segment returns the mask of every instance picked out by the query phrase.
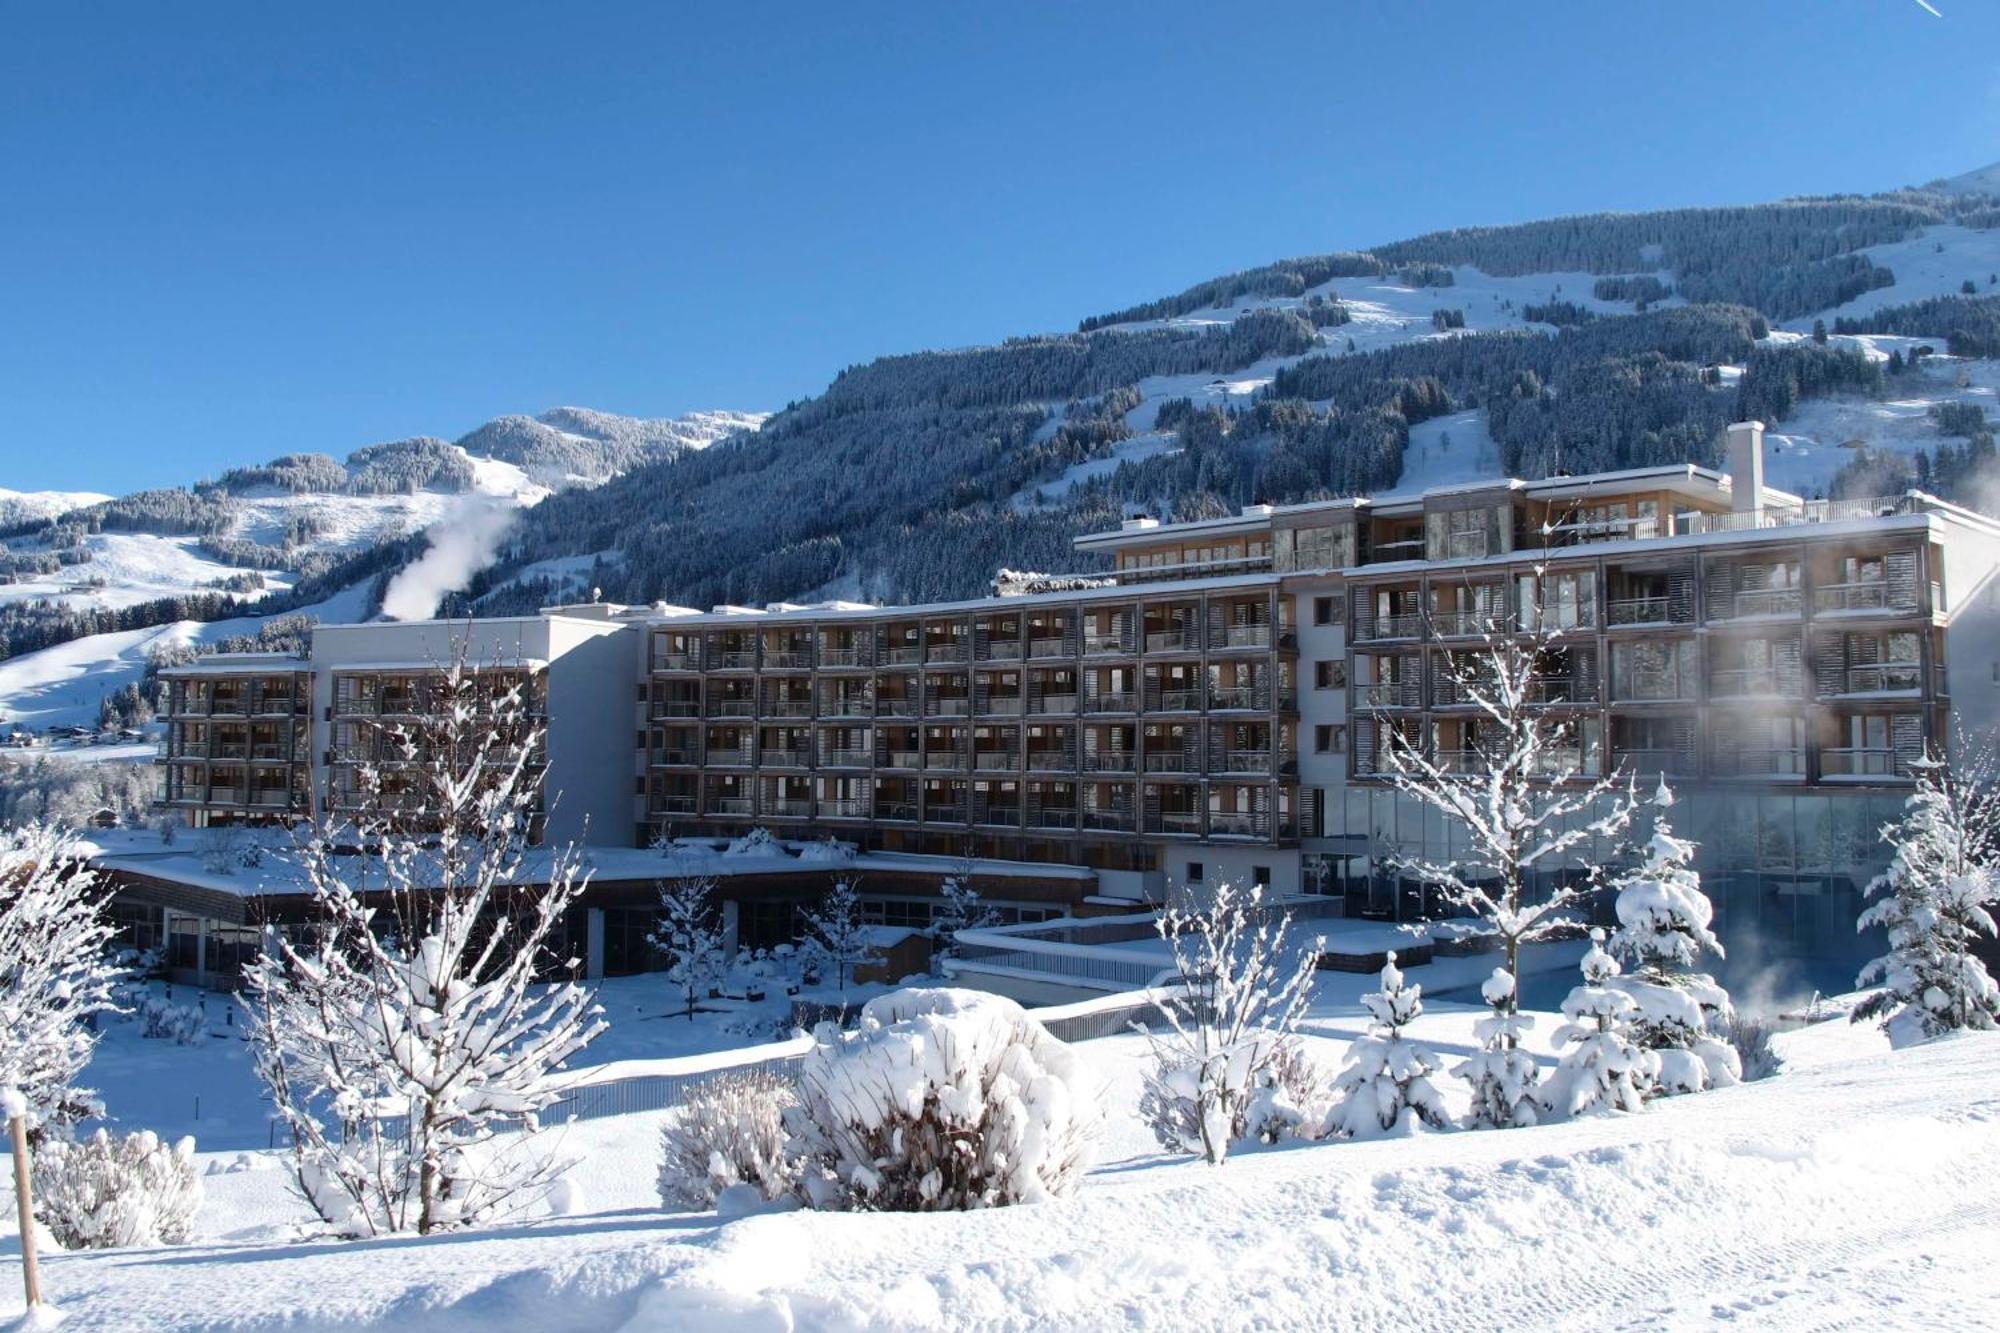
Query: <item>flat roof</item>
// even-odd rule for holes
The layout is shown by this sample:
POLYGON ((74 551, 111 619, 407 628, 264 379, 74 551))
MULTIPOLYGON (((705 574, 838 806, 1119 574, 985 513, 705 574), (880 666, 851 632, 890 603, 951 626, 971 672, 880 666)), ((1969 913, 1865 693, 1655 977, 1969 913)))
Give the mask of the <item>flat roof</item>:
POLYGON ((311 672, 311 661, 288 653, 234 652, 218 652, 189 663, 161 669, 158 674, 165 678, 206 675, 258 675, 282 672, 311 672))

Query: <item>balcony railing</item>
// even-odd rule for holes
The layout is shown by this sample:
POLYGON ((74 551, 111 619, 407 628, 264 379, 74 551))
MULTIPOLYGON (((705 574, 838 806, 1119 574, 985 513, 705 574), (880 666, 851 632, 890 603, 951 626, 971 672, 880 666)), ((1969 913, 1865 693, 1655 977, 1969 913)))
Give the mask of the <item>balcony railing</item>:
POLYGON ((849 696, 827 700, 820 706, 819 717, 869 717, 875 713, 874 700, 864 696, 849 696))
POLYGON ((1078 811, 1073 807, 1041 807, 1030 811, 1027 822, 1028 826, 1041 829, 1074 829, 1077 825, 1078 811))
POLYGON ((1426 543, 1422 536, 1398 541, 1372 543, 1369 550, 1367 563, 1371 564, 1424 559, 1426 551, 1426 543))
POLYGON ((922 661, 923 653, 921 646, 905 645, 885 648, 883 659, 886 664, 896 666, 913 665, 922 661))
POLYGON ((970 716, 972 709, 970 696, 956 695, 954 696, 927 696, 924 706, 926 714, 930 716, 963 717, 970 716))
POLYGON ((1028 642, 1029 656, 1036 658, 1046 658, 1066 656, 1065 640, 1060 637, 1031 638, 1028 642))
POLYGON ((755 650, 723 650, 715 654, 715 669, 730 670, 752 669, 756 666, 757 654, 755 650))
POLYGON ((1274 770, 1274 757, 1269 750, 1227 750, 1221 755, 1217 771, 1231 774, 1250 773, 1264 774, 1274 770))
POLYGON ((926 803, 923 814, 924 822, 945 823, 966 823, 967 807, 962 804, 942 803, 926 803))
POLYGON ((701 760, 699 750, 690 747, 657 748, 652 752, 651 763, 657 766, 682 767, 697 766, 701 760))
POLYGON ((978 710, 981 715, 1018 716, 1023 714, 1025 707, 1025 700, 1019 695, 988 695, 979 703, 978 710))
POLYGON ((1187 632, 1179 630, 1148 632, 1145 636, 1145 650, 1150 653, 1177 652, 1188 650, 1191 646, 1191 637, 1187 632))
POLYGON ((1202 815, 1198 812, 1176 811, 1161 811, 1149 815, 1146 821, 1147 831, 1180 836, 1199 835, 1202 831, 1202 815))
POLYGON ((1889 663, 1851 667, 1846 670, 1845 693, 1895 693, 1919 691, 1922 687, 1922 667, 1915 663, 1889 663))
POLYGON ((1870 580, 1845 583, 1819 585, 1814 590, 1814 610, 1820 613, 1833 613, 1862 610, 1884 610, 1890 606, 1890 589, 1885 580, 1870 580))
POLYGON ((1184 773, 1199 771, 1198 757, 1183 750, 1155 751, 1149 750, 1144 757, 1145 770, 1150 773, 1184 773))
POLYGON ((1905 776, 1895 749, 1879 747, 1841 747, 1821 750, 1821 767, 1823 776, 1830 778, 1849 777, 1896 777, 1905 776))
POLYGON ((1692 752, 1684 748, 1636 748, 1616 747, 1613 752, 1613 771, 1628 772, 1636 776, 1645 777, 1690 775, 1695 771, 1695 760, 1692 752))
POLYGON ((1079 696, 1073 693, 1051 694, 1041 695, 1032 710, 1038 714, 1071 714, 1077 711, 1079 696))
POLYGON ((833 767, 863 768, 871 766, 874 758, 872 750, 864 748, 836 747, 827 750, 824 761, 824 766, 833 767))
POLYGON ((1678 671, 1629 669, 1614 673, 1613 684, 1614 698, 1619 701, 1648 702, 1693 700, 1694 696, 1694 680, 1678 671))
POLYGON ((887 801, 877 799, 874 804, 875 819, 893 822, 916 822, 918 817, 917 807, 913 802, 891 800, 887 801))
POLYGON ((1075 751, 1068 748, 1031 748, 1026 751, 1028 769, 1036 771, 1070 771, 1077 767, 1075 751))
POLYGON ((1209 691, 1208 706, 1214 710, 1263 710, 1269 708, 1267 692, 1258 686, 1234 686, 1230 687, 1215 687, 1209 691))
POLYGON ((694 671, 699 669, 698 655, 692 652, 663 652, 654 654, 652 660, 652 671, 694 671))
POLYGON ((1133 751, 1105 750, 1087 752, 1085 758, 1085 766, 1092 771, 1105 772, 1131 772, 1135 770, 1136 756, 1133 751))
POLYGON ((1113 632, 1112 634, 1086 634, 1084 638, 1083 651, 1089 655, 1113 655, 1125 652, 1123 636, 1113 632))
POLYGON ((1158 693, 1156 703, 1151 711, 1170 712, 1190 712, 1199 710, 1202 703, 1202 691, 1191 689, 1165 689, 1158 693))
POLYGON ((1020 641, 1013 639, 997 639, 987 643, 981 659, 998 661, 1019 660, 1023 655, 1023 647, 1020 641))
POLYGON ((1763 616, 1795 614, 1802 608, 1802 591, 1795 587, 1780 588, 1743 590, 1732 594, 1716 619, 1736 619, 1763 616))
POLYGON ((1265 623, 1226 626, 1217 638, 1215 646, 1231 648, 1245 648, 1268 647, 1272 640, 1271 626, 1265 623))
POLYGON ((981 771, 1011 771, 1019 767, 1019 756, 1010 751, 975 751, 973 767, 981 771))
POLYGON ((1133 832, 1135 827, 1133 816, 1128 810, 1103 810, 1085 809, 1080 821, 1084 830, 1120 832, 1133 832))
POLYGON ((748 747, 730 747, 710 746, 707 751, 706 759, 709 766, 718 767, 753 767, 755 762, 753 751, 748 747))
POLYGON ((812 766, 812 750, 805 748, 799 748, 770 746, 763 749, 763 764, 767 767, 798 768, 808 768, 812 766))
POLYGON ((953 641, 933 643, 928 646, 928 660, 932 662, 961 662, 967 660, 967 649, 965 644, 953 641))
POLYGON ((811 699, 774 699, 767 703, 763 711, 765 716, 805 718, 814 715, 814 706, 811 699))
POLYGON ((1474 610, 1470 611, 1447 611, 1433 614, 1430 620, 1433 633, 1440 637, 1478 637, 1490 634, 1501 635, 1514 633, 1517 619, 1507 612, 1474 610))
POLYGON ((685 795, 662 795, 652 798, 652 808, 655 812, 667 814, 695 814, 697 807, 696 797, 685 795))
POLYGON ((653 701, 651 716, 655 718, 694 718, 700 716, 701 704, 699 700, 689 699, 666 699, 653 701))
POLYGON ((755 814, 755 801, 751 798, 713 798, 708 801, 709 813, 715 815, 737 817, 749 816, 755 814))
POLYGON ((1791 674, 1767 667, 1715 669, 1711 674, 1712 691, 1716 696, 1725 698, 1779 696, 1790 692, 1797 686, 1791 674))
POLYGON ((1390 680, 1356 686, 1356 706, 1364 708, 1389 708, 1418 706, 1413 702, 1405 703, 1406 682, 1390 680))
POLYGON ((1361 617, 1356 624, 1356 640, 1374 640, 1416 638, 1423 632, 1424 616, 1414 613, 1361 617))
POLYGON ((777 818, 810 818, 813 813, 813 802, 808 798, 777 798, 765 801, 765 816, 777 818))
POLYGON ((1129 713, 1137 711, 1137 693, 1130 691, 1108 691, 1087 696, 1086 700, 1085 711, 1093 713, 1129 713))
POLYGON ((1754 777, 1790 777, 1803 776, 1805 769, 1805 751, 1799 747, 1744 747, 1717 751, 1714 757, 1714 773, 1719 776, 1754 777))
POLYGON ((766 670, 806 669, 813 665, 813 655, 810 649, 767 649, 763 656, 763 664, 766 670))
POLYGON ((1208 816, 1208 833, 1212 837, 1257 838, 1268 836, 1270 821, 1268 814, 1257 812, 1229 812, 1211 811, 1208 816))
POLYGON ((1607 621, 1613 627, 1669 624, 1671 614, 1670 599, 1665 596, 1643 596, 1608 600, 1607 605, 1607 621))
POLYGON ((822 668, 847 668, 856 667, 862 664, 862 652, 857 648, 850 647, 838 648, 827 647, 820 650, 819 663, 822 668))
POLYGON ((868 817, 870 804, 867 800, 856 798, 826 798, 819 801, 819 812, 822 818, 843 819, 859 819, 868 817))
POLYGON ((973 823, 981 825, 1011 827, 1020 827, 1022 820, 1021 812, 1018 807, 995 804, 976 804, 974 808, 973 823))
POLYGON ((919 703, 914 697, 878 697, 876 704, 877 716, 911 718, 919 716, 919 703))
POLYGON ((953 750, 930 750, 924 754, 924 765, 925 769, 941 770, 961 769, 965 767, 965 759, 963 755, 953 750))
POLYGON ((888 768, 916 770, 922 766, 922 756, 915 750, 891 750, 885 753, 883 766, 888 768))
POLYGON ((755 715, 755 700, 750 698, 736 698, 710 700, 707 706, 707 716, 714 718, 747 718, 755 715))
POLYGON ((1529 681, 1524 692, 1527 701, 1538 705, 1557 705, 1594 703, 1598 693, 1595 680, 1542 678, 1529 681))

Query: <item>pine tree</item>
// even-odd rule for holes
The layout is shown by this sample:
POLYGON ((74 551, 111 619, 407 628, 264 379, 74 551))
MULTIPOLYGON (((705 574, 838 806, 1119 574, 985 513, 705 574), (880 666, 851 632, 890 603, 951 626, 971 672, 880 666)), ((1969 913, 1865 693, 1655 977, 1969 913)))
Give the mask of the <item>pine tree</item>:
POLYGON ((1883 988, 1855 1008, 1854 1021, 1883 1017, 1893 1045, 1910 1045, 1957 1029, 2000 1027, 2000 991, 1972 947, 1978 936, 1993 937, 1996 926, 1988 908, 1998 895, 1993 870, 1996 832, 2000 832, 1993 789, 1974 775, 1957 775, 1936 755, 1913 765, 1916 786, 1899 818, 1882 829, 1882 836, 1895 850, 1889 867, 1864 890, 1877 900, 1861 913, 1856 928, 1885 927, 1890 951, 1870 962, 1860 975, 1859 985, 1883 984, 1883 988))
POLYGON ((1693 1092, 1741 1081, 1738 1052, 1716 1034, 1734 1017, 1728 994, 1710 975, 1693 970, 1704 951, 1722 958, 1724 950, 1711 928, 1713 909, 1691 864, 1695 845, 1673 836, 1666 813, 1674 798, 1663 779, 1653 800, 1653 831, 1644 844, 1641 864, 1618 879, 1615 909, 1621 926, 1609 939, 1609 951, 1633 969, 1609 983, 1629 996, 1637 1009, 1632 1034, 1640 1045, 1656 1053, 1660 1067, 1655 1089, 1660 1094, 1693 1092))
POLYGON ((1620 973, 1616 960, 1605 951, 1603 930, 1591 930, 1591 945, 1580 963, 1584 984, 1572 989, 1561 1006, 1566 1019, 1553 1033, 1557 1046, 1568 1046, 1555 1075, 1545 1084, 1543 1107, 1557 1116, 1640 1110, 1658 1072, 1658 1056, 1636 1043, 1631 1029, 1639 1010, 1629 995, 1612 984, 1620 973))
POLYGON ((1373 1019, 1368 1032, 1350 1046, 1346 1066, 1335 1080, 1336 1102, 1330 1114, 1327 1131, 1356 1138, 1414 1131, 1419 1123, 1441 1129, 1448 1125, 1443 1100, 1429 1078, 1440 1068, 1436 1053, 1404 1036, 1402 1031, 1422 1013, 1421 986, 1406 984, 1391 952, 1380 975, 1380 990, 1361 997, 1373 1019))
POLYGON ((1532 1027, 1534 1019, 1519 1012, 1515 1004, 1516 984, 1513 975, 1498 967, 1481 986, 1481 993, 1492 1012, 1474 1024, 1482 1048, 1450 1072, 1471 1083, 1472 1103, 1464 1122, 1468 1128, 1505 1128, 1537 1124, 1539 1108, 1536 1094, 1541 1074, 1536 1060, 1522 1047, 1526 1031, 1532 1027))
POLYGON ((684 877, 659 884, 660 913, 655 931, 648 936, 648 943, 669 958, 668 977, 682 989, 686 1016, 692 1021, 698 1000, 725 977, 731 958, 717 909, 715 880, 705 877, 684 877))

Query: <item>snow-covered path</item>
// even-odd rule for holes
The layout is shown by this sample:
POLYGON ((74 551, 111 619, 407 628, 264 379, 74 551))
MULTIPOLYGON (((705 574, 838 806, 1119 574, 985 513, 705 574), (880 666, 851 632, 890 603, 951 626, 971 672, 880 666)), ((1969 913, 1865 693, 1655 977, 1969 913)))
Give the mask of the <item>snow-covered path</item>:
MULTIPOLYGON (((1754 1327, 1973 1328, 2000 1322, 1987 1267, 2000 1237, 2000 1036, 1969 1037, 1891 1055, 1874 1034, 1831 1023, 1784 1039, 1791 1066, 1775 1080, 1663 1104, 1642 1116, 1496 1133, 1432 1135, 1377 1143, 1303 1145, 1243 1154, 1219 1170, 1154 1154, 1129 1119, 1139 1057, 1134 1039, 1090 1043, 1120 1120, 1103 1163, 1071 1202, 950 1216, 777 1214, 720 1221, 629 1206, 652 1172, 654 1116, 594 1122, 573 1130, 585 1204, 613 1210, 431 1241, 206 1244, 171 1250, 55 1256, 44 1278, 84 1327, 110 1329, 660 1330, 690 1328, 1662 1328, 1735 1320, 1754 1327)), ((257 1177, 268 1195, 275 1171, 209 1177, 212 1193, 257 1177)), ((1427 1019, 1443 1041, 1462 1015, 1427 1019)))

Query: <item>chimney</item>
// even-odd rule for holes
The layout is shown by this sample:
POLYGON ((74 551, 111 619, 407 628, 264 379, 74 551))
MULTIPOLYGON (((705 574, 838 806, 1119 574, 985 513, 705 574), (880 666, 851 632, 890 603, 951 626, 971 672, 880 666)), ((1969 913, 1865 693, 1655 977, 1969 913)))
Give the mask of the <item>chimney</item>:
POLYGON ((1761 513, 1764 481, 1763 435, 1765 427, 1762 422, 1752 420, 1730 424, 1728 428, 1727 465, 1732 481, 1732 510, 1741 513, 1761 513))

